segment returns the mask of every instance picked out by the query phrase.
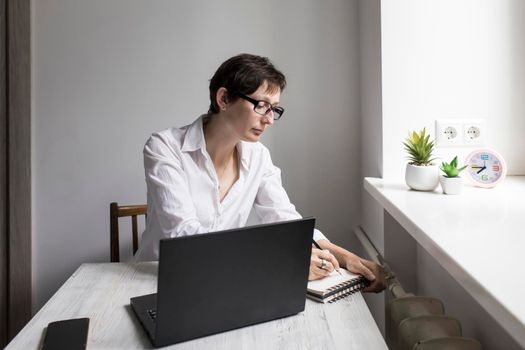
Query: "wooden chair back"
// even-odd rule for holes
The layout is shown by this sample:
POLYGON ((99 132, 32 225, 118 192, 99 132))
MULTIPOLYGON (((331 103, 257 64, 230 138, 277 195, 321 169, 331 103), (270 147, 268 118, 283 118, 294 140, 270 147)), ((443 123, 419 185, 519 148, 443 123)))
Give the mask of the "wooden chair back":
POLYGON ((110 205, 110 252, 111 262, 120 262, 119 230, 119 218, 131 216, 132 224, 132 234, 133 254, 135 254, 138 248, 138 231, 137 216, 144 215, 147 219, 147 205, 125 205, 119 206, 117 202, 112 202, 110 205))

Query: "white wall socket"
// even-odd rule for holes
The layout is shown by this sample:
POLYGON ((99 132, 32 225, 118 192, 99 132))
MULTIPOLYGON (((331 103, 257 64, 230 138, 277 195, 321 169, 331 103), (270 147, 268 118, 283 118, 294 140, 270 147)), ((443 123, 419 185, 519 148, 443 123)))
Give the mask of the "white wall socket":
POLYGON ((487 133, 485 119, 438 119, 435 124, 435 143, 436 147, 448 147, 471 146, 485 146, 486 134, 487 133))
POLYGON ((464 142, 465 146, 481 146, 485 145, 485 142, 487 130, 485 121, 480 119, 476 120, 467 120, 463 125, 464 131, 463 129, 464 135, 464 142))
POLYGON ((437 147, 458 146, 462 143, 463 135, 463 124, 455 120, 436 120, 436 129, 435 142, 437 147))

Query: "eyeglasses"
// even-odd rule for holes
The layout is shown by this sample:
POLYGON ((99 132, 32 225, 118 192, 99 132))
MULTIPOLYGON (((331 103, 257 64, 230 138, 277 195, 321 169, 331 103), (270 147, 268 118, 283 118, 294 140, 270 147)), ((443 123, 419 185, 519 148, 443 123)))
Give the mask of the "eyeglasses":
POLYGON ((269 102, 265 101, 259 101, 245 95, 241 93, 237 93, 235 94, 254 105, 254 111, 258 114, 264 116, 268 116, 271 110, 273 113, 273 120, 279 120, 284 112, 284 108, 277 106, 272 106, 269 102))

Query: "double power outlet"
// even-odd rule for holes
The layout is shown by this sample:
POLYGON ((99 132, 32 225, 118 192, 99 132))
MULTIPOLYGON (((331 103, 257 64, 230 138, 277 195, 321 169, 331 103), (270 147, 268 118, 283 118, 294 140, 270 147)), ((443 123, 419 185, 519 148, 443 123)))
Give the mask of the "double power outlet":
POLYGON ((484 119, 442 119, 436 120, 435 127, 435 143, 437 147, 477 146, 484 146, 486 137, 486 124, 484 119))

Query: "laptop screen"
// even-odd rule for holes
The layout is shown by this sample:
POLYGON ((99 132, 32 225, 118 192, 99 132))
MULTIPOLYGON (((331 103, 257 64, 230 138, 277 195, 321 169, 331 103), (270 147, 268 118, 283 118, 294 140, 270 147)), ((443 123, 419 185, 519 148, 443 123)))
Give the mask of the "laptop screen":
POLYGON ((156 346, 165 345, 295 314, 304 310, 312 239, 315 219, 308 218, 289 221, 184 237, 161 240, 160 247, 157 305, 156 346))

